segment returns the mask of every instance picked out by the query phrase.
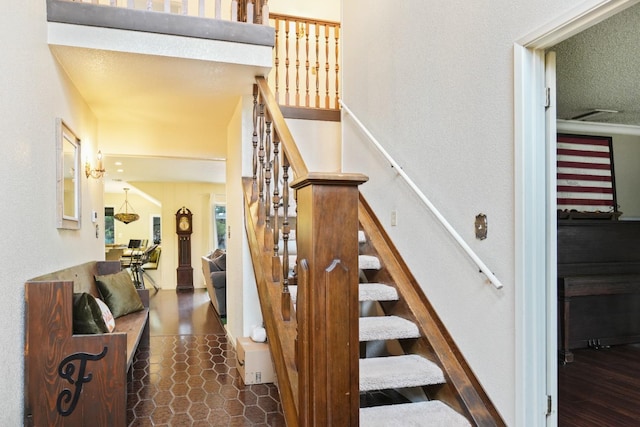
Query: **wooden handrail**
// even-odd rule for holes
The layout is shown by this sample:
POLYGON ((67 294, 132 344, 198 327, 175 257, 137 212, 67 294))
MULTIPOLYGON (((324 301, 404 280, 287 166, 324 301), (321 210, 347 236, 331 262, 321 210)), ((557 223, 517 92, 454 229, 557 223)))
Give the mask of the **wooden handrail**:
POLYGON ((306 176, 309 172, 307 167, 300 153, 276 101, 271 91, 265 78, 259 75, 256 79, 258 87, 259 93, 264 102, 265 108, 271 115, 273 129, 278 133, 280 139, 282 150, 285 154, 292 169, 296 177, 306 176))
POLYGON ((269 18, 272 19, 278 19, 294 21, 300 21, 312 23, 316 23, 322 25, 336 26, 340 26, 340 22, 336 21, 316 19, 317 18, 307 18, 291 15, 276 13, 270 13, 269 18))
POLYGON ((245 179, 245 220, 264 321, 280 385, 285 416, 289 425, 327 425, 356 426, 359 419, 359 362, 358 241, 358 186, 368 179, 362 174, 309 172, 265 79, 258 76, 254 89, 253 120, 254 132, 251 139, 253 158, 253 176, 245 179), (305 225, 296 229, 297 277, 292 278, 289 266, 288 237, 289 188, 293 189, 296 200, 296 223, 305 225), (288 286, 290 279, 297 280, 298 290, 296 310, 292 310, 288 286), (288 169, 293 171, 295 178, 289 187, 288 169), (280 230, 283 238, 282 253, 279 247, 280 230))

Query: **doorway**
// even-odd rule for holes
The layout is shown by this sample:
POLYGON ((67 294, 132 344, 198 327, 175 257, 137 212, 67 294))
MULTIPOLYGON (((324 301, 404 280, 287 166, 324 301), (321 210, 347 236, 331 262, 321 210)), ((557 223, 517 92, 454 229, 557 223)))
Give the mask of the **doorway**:
POLYGON ((545 73, 547 66, 545 55, 547 49, 637 3, 637 0, 612 0, 584 4, 557 19, 548 25, 520 40, 514 47, 515 84, 516 242, 516 382, 519 388, 516 392, 516 413, 518 425, 557 425, 557 331, 556 236, 555 136, 555 118, 546 117, 548 101, 555 92, 554 86, 547 92, 548 83, 545 73))

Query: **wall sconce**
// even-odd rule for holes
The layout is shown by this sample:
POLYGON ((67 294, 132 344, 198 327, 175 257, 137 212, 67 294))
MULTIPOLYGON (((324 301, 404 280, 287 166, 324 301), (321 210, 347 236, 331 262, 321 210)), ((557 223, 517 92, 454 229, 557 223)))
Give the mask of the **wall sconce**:
POLYGON ((106 171, 103 166, 102 159, 102 155, 99 149, 97 156, 97 165, 96 169, 91 169, 91 165, 89 161, 86 161, 85 166, 85 173, 87 178, 91 177, 95 179, 99 179, 104 175, 106 171))

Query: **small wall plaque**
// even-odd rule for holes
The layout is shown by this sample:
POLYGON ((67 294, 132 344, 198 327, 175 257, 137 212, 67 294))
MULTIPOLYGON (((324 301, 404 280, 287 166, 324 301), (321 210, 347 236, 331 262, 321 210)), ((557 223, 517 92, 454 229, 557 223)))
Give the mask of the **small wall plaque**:
POLYGON ((487 218, 485 214, 479 213, 481 214, 476 215, 475 220, 475 234, 477 239, 482 240, 486 239, 487 235, 487 218))

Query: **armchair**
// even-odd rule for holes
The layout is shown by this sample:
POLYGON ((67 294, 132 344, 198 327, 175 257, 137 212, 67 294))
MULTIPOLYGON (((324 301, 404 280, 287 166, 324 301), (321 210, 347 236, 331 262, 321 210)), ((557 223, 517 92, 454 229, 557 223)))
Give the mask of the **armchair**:
POLYGON ((222 317, 226 317, 226 253, 221 250, 217 250, 208 256, 202 256, 202 269, 205 282, 209 295, 212 304, 217 313, 222 317))

